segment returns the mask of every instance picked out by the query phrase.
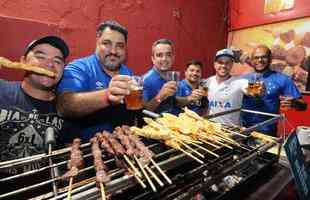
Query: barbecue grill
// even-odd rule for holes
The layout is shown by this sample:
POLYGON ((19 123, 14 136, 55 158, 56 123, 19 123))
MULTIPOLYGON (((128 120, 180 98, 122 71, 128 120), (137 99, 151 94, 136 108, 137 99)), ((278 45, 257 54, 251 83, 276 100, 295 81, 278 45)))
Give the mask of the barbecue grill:
MULTIPOLYGON (((239 127, 224 126, 236 135, 231 136, 239 143, 231 148, 223 146, 216 148, 204 144, 206 148, 210 149, 220 157, 216 157, 196 148, 196 150, 205 155, 202 165, 179 151, 170 148, 161 143, 149 139, 144 140, 147 145, 155 154, 154 159, 160 168, 165 172, 172 182, 172 185, 165 179, 161 177, 164 187, 156 185, 157 190, 155 193, 149 186, 144 188, 137 182, 133 174, 124 169, 117 166, 115 158, 106 156, 104 151, 102 154, 104 162, 108 167, 111 180, 105 186, 106 194, 112 199, 130 199, 134 200, 143 199, 189 199, 198 193, 202 193, 208 196, 208 199, 219 199, 223 198, 233 191, 252 180, 255 177, 267 170, 278 160, 278 156, 267 152, 271 148, 281 143, 281 139, 274 138, 270 140, 252 137, 251 132, 260 126, 283 119, 283 115, 272 115, 271 119, 246 129, 242 129, 239 127), (244 134, 241 138, 240 134, 244 134)), ((14 183, 15 187, 5 193, 0 194, 0 199, 17 199, 16 195, 21 195, 25 192, 33 191, 33 195, 32 199, 66 199, 68 190, 68 182, 62 179, 58 171, 64 171, 68 162, 70 152, 70 148, 66 148, 52 151, 50 144, 48 153, 4 162, 0 162, 0 171, 3 170, 25 165, 40 160, 46 160, 48 165, 39 169, 16 175, 3 178, 0 179, 0 184, 4 185, 9 182, 14 183), (30 177, 39 173, 45 173, 51 175, 44 180, 37 183, 20 187, 19 184, 25 178, 30 177), (47 190, 42 193, 38 192, 37 188, 43 188, 47 190)), ((100 189, 96 186, 94 166, 90 161, 92 158, 90 142, 80 146, 87 164, 79 173, 73 185, 72 194, 72 199, 100 199, 100 189)), ((208 117, 210 118, 234 112, 238 112, 241 109, 236 109, 229 112, 219 113, 208 117)), ((160 177, 162 175, 156 171, 156 166, 153 165, 150 169, 160 177)), ((158 117, 155 113, 150 113, 154 117, 158 117)), ((242 110, 244 112, 252 112, 254 111, 242 110)), ((146 180, 142 181, 147 184, 146 180)))

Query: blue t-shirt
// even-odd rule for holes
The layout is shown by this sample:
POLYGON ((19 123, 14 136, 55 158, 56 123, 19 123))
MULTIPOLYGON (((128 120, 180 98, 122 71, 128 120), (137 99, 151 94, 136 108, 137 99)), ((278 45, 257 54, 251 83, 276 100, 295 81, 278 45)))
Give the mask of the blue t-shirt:
MULTIPOLYGON (((102 90, 108 87, 111 80, 111 76, 106 73, 103 69, 98 57, 95 53, 90 56, 75 60, 67 65, 64 71, 63 77, 57 89, 57 93, 59 94, 67 91, 72 92, 87 92, 99 90, 102 90)), ((105 130, 111 131, 117 126, 128 123, 133 114, 130 111, 126 110, 126 106, 123 103, 118 105, 112 105, 98 111, 85 117, 77 119, 74 119, 74 123, 78 126, 81 131, 81 139, 86 142, 98 132, 105 130)), ((133 75, 132 71, 125 65, 121 65, 119 72, 120 75, 133 75)))
MULTIPOLYGON (((152 69, 147 72, 144 76, 143 87, 143 99, 146 103, 147 102, 153 99, 159 92, 162 87, 167 81, 162 77, 160 75, 157 70, 156 71, 154 67, 152 69)), ((162 101, 159 105, 154 111, 154 112, 159 113, 165 112, 174 113, 175 115, 176 112, 175 108, 176 102, 175 96, 171 96, 166 99, 162 101)))
MULTIPOLYGON (((188 108, 201 115, 203 111, 208 105, 208 101, 207 97, 203 97, 202 99, 196 102, 193 102, 186 106, 188 107, 188 108)), ((192 88, 186 80, 185 79, 181 81, 180 81, 178 85, 178 89, 176 95, 177 96, 184 97, 188 96, 192 94, 192 88)))
MULTIPOLYGON (((291 79, 287 76, 281 73, 273 71, 267 71, 259 77, 257 77, 257 73, 250 73, 244 76, 245 78, 251 81, 257 79, 263 81, 265 89, 264 95, 260 98, 251 97, 245 95, 243 99, 243 108, 246 109, 264 112, 277 114, 279 111, 280 101, 279 96, 283 95, 284 96, 291 96, 294 98, 299 98, 301 95, 297 88, 291 79)), ((271 118, 265 115, 241 112, 242 122, 245 127, 253 126, 258 123, 262 122, 271 118)), ((266 133, 272 134, 276 134, 276 124, 274 123, 260 128, 259 131, 266 133)))

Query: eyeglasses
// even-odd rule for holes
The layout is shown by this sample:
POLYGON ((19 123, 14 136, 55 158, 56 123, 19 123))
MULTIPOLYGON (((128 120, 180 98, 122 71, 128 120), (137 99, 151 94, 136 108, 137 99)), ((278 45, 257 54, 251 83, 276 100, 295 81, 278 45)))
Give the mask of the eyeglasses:
POLYGON ((262 60, 268 60, 269 58, 269 56, 267 55, 263 55, 265 56, 255 56, 251 58, 256 61, 257 61, 261 59, 262 60))

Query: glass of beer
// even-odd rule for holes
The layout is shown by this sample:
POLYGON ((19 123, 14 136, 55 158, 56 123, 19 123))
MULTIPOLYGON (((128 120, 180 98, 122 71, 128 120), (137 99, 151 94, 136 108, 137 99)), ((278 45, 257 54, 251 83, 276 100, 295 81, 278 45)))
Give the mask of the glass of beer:
POLYGON ((203 96, 207 97, 208 95, 208 91, 207 80, 206 79, 202 79, 201 81, 200 79, 199 85, 199 89, 202 89, 204 91, 204 95, 203 96))
POLYGON ((142 95, 143 91, 143 77, 139 76, 132 76, 130 81, 129 82, 130 94, 125 96, 125 100, 126 108, 129 110, 138 110, 143 108, 143 99, 142 95))
POLYGON ((166 73, 166 80, 169 81, 174 81, 178 82, 180 79, 180 72, 176 71, 169 71, 167 72, 166 73))
POLYGON ((250 80, 248 83, 248 87, 247 90, 250 95, 257 97, 262 96, 264 91, 264 85, 263 81, 257 81, 259 80, 254 81, 250 80))

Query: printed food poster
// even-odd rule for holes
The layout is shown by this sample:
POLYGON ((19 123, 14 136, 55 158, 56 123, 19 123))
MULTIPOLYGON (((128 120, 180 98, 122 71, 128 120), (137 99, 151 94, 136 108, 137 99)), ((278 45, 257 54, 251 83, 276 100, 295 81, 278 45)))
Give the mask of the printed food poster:
MULTIPOLYGON (((273 56, 272 65, 272 69, 286 74, 290 76, 301 91, 304 91, 307 80, 308 73, 307 72, 307 66, 304 62, 306 57, 310 55, 310 17, 300 19, 266 25, 234 31, 229 33, 228 46, 242 50, 243 54, 241 57, 241 61, 245 61, 246 59, 251 53, 254 47, 259 44, 264 44, 271 48, 273 56)), ((233 75, 238 75, 252 71, 250 65, 240 62, 242 63, 235 64, 232 71, 233 75)))

